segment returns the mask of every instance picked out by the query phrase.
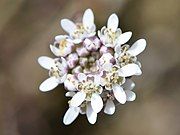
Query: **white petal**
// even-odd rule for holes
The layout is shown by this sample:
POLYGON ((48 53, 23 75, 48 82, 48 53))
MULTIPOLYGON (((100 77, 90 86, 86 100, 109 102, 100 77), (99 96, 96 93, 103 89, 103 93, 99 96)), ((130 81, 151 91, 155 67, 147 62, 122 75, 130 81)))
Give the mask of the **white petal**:
POLYGON ((67 62, 65 58, 63 57, 61 57, 62 62, 61 62, 63 66, 63 68, 67 68, 67 62))
POLYGON ((94 112, 91 106, 91 104, 87 104, 86 112, 87 118, 90 124, 95 124, 95 123, 97 119, 97 113, 94 112))
POLYGON ((65 39, 69 36, 65 35, 57 35, 59 36, 55 36, 55 39, 57 42, 63 40, 61 39, 65 39))
POLYGON ((59 85, 57 84, 59 84, 57 79, 55 77, 51 77, 47 79, 43 82, 41 84, 39 87, 40 90, 44 92, 49 91, 53 89, 59 85))
POLYGON ((64 30, 65 31, 70 34, 74 32, 76 28, 76 24, 75 26, 74 22, 70 21, 72 20, 66 19, 62 19, 61 22, 61 26, 64 30))
POLYGON ((126 100, 129 101, 134 101, 136 99, 136 95, 133 91, 129 90, 125 90, 126 96, 126 100))
POLYGON ((77 107, 80 105, 81 105, 81 103, 85 100, 86 96, 87 95, 83 92, 77 92, 73 97, 70 102, 71 107, 72 106, 77 107))
POLYGON ((50 49, 52 53, 56 56, 60 56, 59 53, 60 55, 60 50, 56 47, 52 45, 50 45, 50 49))
POLYGON ((73 44, 78 44, 82 42, 84 40, 80 39, 74 39, 69 41, 75 43, 73 44))
POLYGON ((122 34, 121 34, 118 39, 118 44, 123 45, 121 44, 125 44, 128 40, 129 42, 130 37, 131 39, 132 33, 133 32, 126 32, 122 34))
POLYGON ((130 79, 126 79, 125 83, 123 85, 124 90, 131 90, 135 87, 135 83, 130 79))
POLYGON ((116 14, 112 14, 108 19, 107 26, 107 28, 111 29, 114 33, 118 27, 119 23, 119 20, 116 14))
POLYGON ((134 75, 141 75, 142 73, 142 72, 138 65, 136 64, 130 64, 126 65, 119 69, 119 75, 123 77, 128 77, 134 75))
POLYGON ((87 80, 87 76, 83 73, 79 73, 77 77, 80 82, 85 81, 87 80))
POLYGON ((54 60, 53 59, 46 56, 42 56, 38 58, 38 63, 44 68, 49 70, 54 64, 54 60))
POLYGON ((101 79, 100 75, 94 75, 94 82, 97 86, 98 85, 101 83, 101 79))
POLYGON ((70 107, 65 114, 63 119, 63 123, 66 125, 68 125, 72 123, 77 117, 79 115, 80 109, 79 107, 70 107))
POLYGON ((118 57, 121 53, 121 45, 116 45, 114 49, 115 53, 118 54, 118 57))
POLYGON ((87 9, 84 13, 83 18, 83 24, 85 28, 89 28, 89 29, 93 27, 94 25, 94 15, 91 9, 87 9))
POLYGON ((103 107, 103 103, 102 99, 99 94, 95 93, 93 95, 92 93, 91 101, 91 105, 94 111, 94 112, 99 113, 103 107))
POLYGON ((106 63, 102 65, 102 69, 106 71, 110 71, 112 68, 112 63, 106 63))
POLYGON ((106 103, 105 110, 104 108, 104 113, 111 115, 114 114, 115 110, 115 106, 112 100, 108 99, 106 103))
POLYGON ((64 83, 65 79, 66 81, 67 76, 66 72, 60 79, 59 77, 59 82, 60 84, 64 83))
POLYGON ((124 104, 126 101, 126 95, 122 87, 121 86, 116 84, 117 85, 113 85, 113 87, 112 87, 114 95, 118 102, 121 102, 119 103, 124 104))
POLYGON ((136 56, 142 52, 143 52, 146 46, 146 40, 144 39, 140 39, 138 40, 129 48, 127 52, 133 56, 136 56))
POLYGON ((64 95, 67 97, 73 97, 76 93, 72 91, 73 92, 68 92, 64 95))

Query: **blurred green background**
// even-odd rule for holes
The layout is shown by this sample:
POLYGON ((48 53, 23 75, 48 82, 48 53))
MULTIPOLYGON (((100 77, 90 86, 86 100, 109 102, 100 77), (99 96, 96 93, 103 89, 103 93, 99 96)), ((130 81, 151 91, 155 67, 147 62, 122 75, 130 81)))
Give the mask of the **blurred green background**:
POLYGON ((180 66, 180 0, 0 0, 0 91, 0 135, 93 135, 171 135, 180 135, 180 66), (64 97, 65 91, 61 85, 53 91, 47 93, 43 93, 38 90, 39 85, 47 76, 47 71, 41 68, 37 62, 37 58, 42 55, 53 56, 49 49, 49 44, 53 42, 54 36, 64 33, 59 25, 60 19, 65 18, 78 19, 86 8, 92 8, 95 15, 95 20, 98 29, 105 25, 110 14, 115 13, 120 17, 120 26, 124 32, 129 30, 133 32, 133 36, 129 43, 132 43, 140 38, 145 38, 148 44, 146 50, 138 58, 142 62, 143 76, 134 78, 136 85, 135 90, 137 94, 137 101, 118 106, 114 116, 108 116, 102 113, 98 115, 98 122, 94 125, 90 125, 87 121, 85 116, 80 116, 72 125, 68 126, 63 125, 62 120, 64 114, 68 106, 67 101, 68 99, 64 97))

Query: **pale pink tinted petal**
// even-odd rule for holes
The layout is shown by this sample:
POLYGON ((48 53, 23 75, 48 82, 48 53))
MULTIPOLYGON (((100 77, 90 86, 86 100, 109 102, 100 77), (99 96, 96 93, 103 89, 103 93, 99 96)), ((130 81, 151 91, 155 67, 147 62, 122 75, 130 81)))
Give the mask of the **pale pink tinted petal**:
POLYGON ((99 85, 101 81, 101 77, 98 75, 94 75, 94 83, 97 85, 99 85))
POLYGON ((59 85, 57 84, 59 84, 57 79, 55 77, 51 77, 47 79, 43 82, 41 84, 39 87, 40 90, 44 92, 49 91, 53 89, 59 85))
POLYGON ((79 115, 80 109, 79 107, 70 107, 65 114, 63 118, 63 123, 66 125, 68 125, 72 123, 77 117, 79 115))
POLYGON ((92 108, 90 103, 88 104, 87 105, 86 112, 87 118, 90 124, 95 124, 95 123, 97 119, 97 113, 94 112, 92 108))
POLYGON ((130 37, 131 39, 132 33, 133 32, 126 32, 124 33, 119 36, 118 43, 119 44, 121 45, 127 43, 125 42, 129 41, 130 37))
POLYGON ((85 81, 87 80, 87 76, 83 73, 79 73, 77 77, 78 77, 78 79, 80 82, 85 81))
POLYGON ((119 69, 119 75, 124 77, 128 77, 134 75, 141 75, 142 73, 142 72, 138 65, 136 64, 130 64, 126 65, 119 69))
POLYGON ((89 28, 89 29, 93 27, 94 25, 94 15, 91 9, 87 9, 84 13, 83 18, 83 24, 85 28, 89 28))
POLYGON ((140 39, 138 40, 129 48, 127 52, 133 56, 136 56, 142 52, 143 52, 146 46, 146 40, 144 39, 140 39))
POLYGON ((76 28, 76 24, 75 26, 74 22, 70 21, 72 20, 66 19, 62 19, 61 22, 61 26, 64 30, 65 31, 70 34, 74 32, 76 28))
POLYGON ((129 101, 134 101, 136 99, 136 95, 133 91, 129 90, 125 90, 126 96, 126 100, 129 101))
POLYGON ((103 103, 102 99, 99 94, 95 93, 93 95, 92 93, 91 101, 91 105, 95 113, 96 111, 96 113, 100 112, 103 107, 103 103))
POLYGON ((66 80, 64 82, 64 87, 70 91, 76 91, 76 87, 75 86, 77 82, 77 81, 73 75, 72 74, 68 74, 66 80))
POLYGON ((38 58, 38 63, 44 68, 49 70, 54 64, 54 60, 53 59, 46 56, 42 56, 38 58))
POLYGON ((102 65, 102 69, 106 71, 110 71, 112 68, 112 64, 110 63, 106 63, 102 65))
POLYGON ((112 87, 114 95, 118 102, 121 102, 119 103, 124 104, 126 101, 126 95, 123 89, 120 85, 113 85, 113 87, 112 87))
POLYGON ((85 100, 86 96, 87 95, 83 92, 77 92, 73 97, 70 102, 71 107, 72 106, 77 107, 80 105, 81 105, 81 103, 85 100))
POLYGON ((115 106, 112 100, 108 99, 106 103, 105 110, 104 108, 104 113, 111 115, 114 114, 115 110, 115 106))
POLYGON ((114 33, 118 27, 119 23, 119 20, 116 14, 113 14, 108 18, 107 27, 113 31, 114 33))

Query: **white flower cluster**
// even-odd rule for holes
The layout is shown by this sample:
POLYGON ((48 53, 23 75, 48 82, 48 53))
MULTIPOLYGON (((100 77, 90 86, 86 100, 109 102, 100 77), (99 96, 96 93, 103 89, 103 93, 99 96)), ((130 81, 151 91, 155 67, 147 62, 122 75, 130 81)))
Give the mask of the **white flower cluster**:
POLYGON ((128 101, 134 101, 137 95, 131 90, 135 87, 135 83, 131 79, 132 76, 142 74, 141 69, 141 65, 136 56, 141 53, 145 49, 146 45, 145 39, 139 39, 131 46, 125 43, 132 37, 132 32, 127 32, 123 33, 119 27, 118 29, 119 20, 116 14, 112 14, 108 19, 107 26, 103 26, 96 36, 96 27, 94 23, 94 15, 91 9, 87 9, 84 13, 81 23, 75 23, 68 19, 61 19, 61 25, 64 31, 68 33, 67 35, 59 35, 55 37, 55 42, 50 47, 51 51, 56 57, 55 59, 44 56, 39 57, 38 61, 41 66, 49 71, 49 78, 44 81, 40 86, 39 89, 44 92, 51 90, 63 83, 65 88, 67 91, 65 96, 71 99, 68 101, 69 108, 65 114, 63 121, 65 125, 69 125, 76 119, 79 114, 86 114, 89 123, 93 124, 96 122, 98 113, 103 110, 107 114, 112 115, 115 111, 115 103, 125 104, 128 101))

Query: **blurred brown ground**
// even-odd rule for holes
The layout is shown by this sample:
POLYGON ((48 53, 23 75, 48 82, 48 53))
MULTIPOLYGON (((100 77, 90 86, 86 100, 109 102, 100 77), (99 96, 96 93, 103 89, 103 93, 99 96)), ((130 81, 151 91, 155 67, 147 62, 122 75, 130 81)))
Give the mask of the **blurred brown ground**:
POLYGON ((180 135, 180 66, 180 0, 137 0, 93 0, 89 1, 85 0, 32 0, 0 0, 0 7, 0 91, 0 135, 93 135, 91 134, 113 135, 180 135), (37 58, 42 55, 52 56, 49 49, 49 45, 53 40, 54 36, 64 32, 59 26, 60 19, 65 18, 74 18, 77 14, 82 13, 85 9, 91 7, 95 14, 95 21, 99 28, 106 24, 106 21, 109 15, 114 12, 120 17, 120 26, 123 31, 133 31, 133 37, 130 42, 132 43, 139 38, 147 38, 148 45, 144 53, 141 54, 139 58, 142 63, 144 75, 134 78, 136 85, 137 100, 134 102, 118 106, 114 116, 108 116, 104 114, 99 114, 98 121, 95 125, 90 125, 84 116, 80 116, 71 126, 63 126, 62 119, 67 107, 67 100, 64 96, 65 92, 63 87, 58 87, 53 91, 46 93, 41 93, 38 89, 39 84, 47 77, 47 72, 40 67, 37 62, 37 58))

